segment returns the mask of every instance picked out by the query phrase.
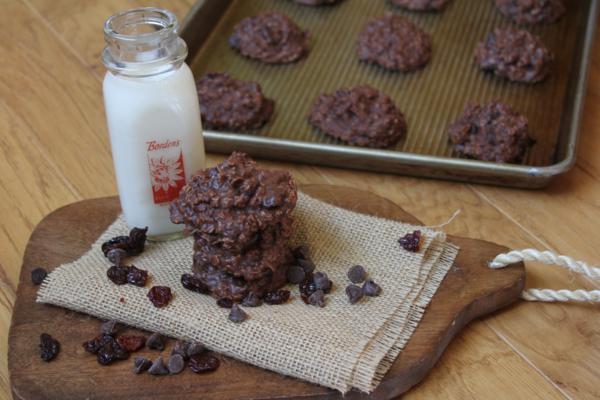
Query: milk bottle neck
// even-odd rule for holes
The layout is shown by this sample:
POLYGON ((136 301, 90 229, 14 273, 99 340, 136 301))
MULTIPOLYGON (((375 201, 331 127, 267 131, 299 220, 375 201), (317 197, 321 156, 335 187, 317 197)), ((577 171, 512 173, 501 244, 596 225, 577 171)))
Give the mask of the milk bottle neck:
POLYGON ((111 16, 104 25, 104 33, 106 46, 103 52, 103 61, 108 70, 115 74, 133 77, 145 77, 159 74, 179 68, 187 57, 187 47, 185 43, 178 35, 179 25, 176 16, 167 10, 156 8, 139 8, 122 12, 111 16))

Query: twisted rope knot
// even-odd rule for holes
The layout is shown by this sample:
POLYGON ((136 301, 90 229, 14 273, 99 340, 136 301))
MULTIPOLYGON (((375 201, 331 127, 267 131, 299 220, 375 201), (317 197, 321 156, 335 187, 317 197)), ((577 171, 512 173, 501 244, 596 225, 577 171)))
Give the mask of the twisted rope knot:
MULTIPOLYGON (((495 257, 489 264, 490 268, 499 269, 518 262, 525 261, 536 261, 550 265, 557 265, 569 270, 586 276, 592 279, 600 279, 600 268, 591 266, 584 262, 575 260, 570 257, 562 255, 558 255, 549 251, 540 251, 533 249, 526 249, 522 250, 516 250, 501 254, 495 257)), ((529 289, 522 292, 521 298, 528 301, 559 302, 575 301, 580 302, 596 302, 600 303, 600 290, 571 290, 563 289, 559 290, 545 289, 529 289)))

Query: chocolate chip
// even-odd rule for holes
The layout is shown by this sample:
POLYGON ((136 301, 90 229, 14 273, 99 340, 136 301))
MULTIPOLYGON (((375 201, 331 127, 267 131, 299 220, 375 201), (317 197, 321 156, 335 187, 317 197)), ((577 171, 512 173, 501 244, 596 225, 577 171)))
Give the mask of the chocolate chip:
POLYGON ((102 334, 114 336, 116 335, 125 329, 125 326, 113 320, 111 320, 103 323, 100 328, 100 331, 102 334))
POLYGON ((299 266, 293 265, 294 266, 290 266, 287 272, 287 278, 288 282, 293 284, 297 284, 303 281, 305 277, 306 274, 304 269, 303 268, 299 266))
POLYGON ((299 259, 298 261, 297 259, 297 264, 303 269, 306 274, 312 273, 315 269, 315 264, 309 259, 299 259))
POLYGON ((190 359, 193 356, 203 353, 206 349, 205 348, 201 343, 197 342, 190 342, 187 348, 187 355, 190 359))
POLYGON ((248 317, 247 313, 236 304, 233 304, 231 311, 229 315, 229 320, 235 323, 241 323, 245 321, 248 317))
POLYGON ((133 371, 136 374, 141 374, 141 373, 146 371, 152 366, 152 362, 148 359, 141 357, 137 356, 139 357, 135 357, 133 371))
POLYGON ((347 275, 349 279, 351 282, 356 284, 364 282, 367 276, 367 274, 363 266, 359 265, 355 265, 348 270, 347 275))
POLYGON ((350 303, 353 304, 357 303, 363 296, 364 294, 362 288, 356 285, 352 284, 351 284, 347 286, 345 291, 347 296, 350 303))
POLYGON ((318 290, 309 296, 308 301, 310 305, 321 307, 321 308, 325 307, 325 298, 323 290, 318 290))
POLYGON ((375 297, 379 296, 382 290, 381 287, 372 280, 368 280, 363 284, 362 288, 364 295, 372 297, 375 297))
POLYGON ((220 298, 222 299, 218 299, 216 302, 219 307, 231 309, 233 305, 234 304, 232 300, 228 298, 220 298))
POLYGON ((31 280, 34 285, 39 285, 43 282, 47 275, 47 271, 44 268, 38 267, 31 271, 31 280))
POLYGON ((314 275, 314 280, 316 289, 318 290, 322 290, 326 293, 327 293, 331 290, 332 284, 331 280, 328 277, 326 273, 322 272, 316 272, 314 275))
POLYGON ((168 375, 169 371, 165 365, 163 361, 162 357, 158 357, 152 364, 148 371, 151 375, 168 375))
POLYGON ((168 369, 170 374, 177 374, 181 372, 185 367, 185 361, 183 357, 179 354, 174 354, 170 356, 168 363, 168 369))
POLYGON ((298 260, 303 259, 301 260, 306 260, 310 259, 310 254, 309 249, 306 245, 302 245, 297 247, 292 250, 293 256, 298 260))
POLYGON ((158 333, 153 333, 153 334, 149 336, 146 342, 146 346, 150 349, 162 351, 165 347, 165 338, 161 335, 158 333))
POLYGON ((242 302, 242 305, 248 307, 256 307, 261 306, 263 302, 261 298, 253 292, 250 292, 242 302))
POLYGON ((181 355, 186 361, 188 357, 187 351, 189 346, 189 343, 184 341, 178 340, 174 345, 171 351, 171 356, 177 354, 181 355))

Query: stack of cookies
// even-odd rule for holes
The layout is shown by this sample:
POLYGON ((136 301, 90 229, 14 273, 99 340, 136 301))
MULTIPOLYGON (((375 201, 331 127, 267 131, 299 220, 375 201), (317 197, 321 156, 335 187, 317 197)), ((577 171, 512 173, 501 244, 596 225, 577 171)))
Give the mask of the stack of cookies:
POLYGON ((297 188, 290 173, 283 171, 262 170, 247 154, 234 152, 230 157, 216 167, 198 172, 182 190, 178 199, 170 205, 171 222, 185 225, 194 238, 194 251, 193 268, 194 276, 204 285, 212 296, 218 299, 227 299, 238 302, 250 294, 260 297, 285 285, 287 269, 293 259, 286 242, 291 233, 292 222, 291 213, 297 202, 297 188))

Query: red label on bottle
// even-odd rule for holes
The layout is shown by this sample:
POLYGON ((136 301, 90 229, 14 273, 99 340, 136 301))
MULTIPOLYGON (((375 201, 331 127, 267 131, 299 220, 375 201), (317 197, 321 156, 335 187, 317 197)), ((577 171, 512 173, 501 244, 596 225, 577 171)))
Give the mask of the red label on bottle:
POLYGON ((147 143, 147 150, 148 162, 152 187, 153 199, 155 204, 161 204, 173 201, 177 198, 181 189, 185 184, 185 176, 183 155, 180 140, 168 140, 163 142, 151 141, 147 143))

